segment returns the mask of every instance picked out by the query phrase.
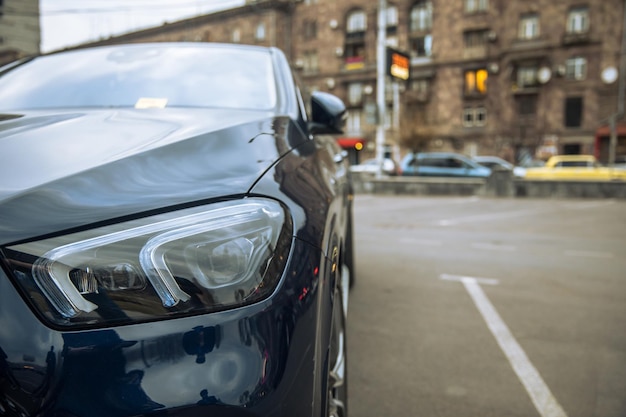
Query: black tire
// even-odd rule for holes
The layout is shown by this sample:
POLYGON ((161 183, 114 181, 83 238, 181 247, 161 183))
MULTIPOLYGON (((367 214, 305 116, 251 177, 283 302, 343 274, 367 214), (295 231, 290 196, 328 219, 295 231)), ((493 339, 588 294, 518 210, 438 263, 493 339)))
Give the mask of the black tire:
POLYGON ((355 274, 356 276, 354 257, 354 247, 353 224, 353 220, 351 216, 347 225, 343 254, 343 263, 347 268, 349 272, 349 288, 353 287, 355 283, 355 274))
POLYGON ((346 330, 346 318, 344 312, 342 293, 337 289, 334 297, 333 314, 327 369, 328 369, 327 388, 327 417, 347 417, 348 413, 348 394, 346 330))

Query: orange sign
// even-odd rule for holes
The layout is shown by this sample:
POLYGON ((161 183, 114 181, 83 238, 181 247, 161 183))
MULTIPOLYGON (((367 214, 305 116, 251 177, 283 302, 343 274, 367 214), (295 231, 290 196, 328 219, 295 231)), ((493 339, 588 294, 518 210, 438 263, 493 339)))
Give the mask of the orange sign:
POLYGON ((410 60, 408 55, 392 49, 388 47, 388 51, 387 55, 388 59, 388 74, 393 77, 405 81, 409 79, 410 71, 410 60))

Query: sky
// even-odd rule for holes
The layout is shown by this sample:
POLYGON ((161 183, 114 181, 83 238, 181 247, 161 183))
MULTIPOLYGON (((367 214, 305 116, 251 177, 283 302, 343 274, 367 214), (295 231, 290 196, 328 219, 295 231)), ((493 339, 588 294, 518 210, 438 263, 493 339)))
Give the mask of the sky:
POLYGON ((40 0, 40 20, 42 40, 41 45, 41 51, 45 53, 119 34, 131 32, 137 30, 160 25, 165 22, 171 22, 224 9, 240 6, 244 4, 246 0, 40 0))

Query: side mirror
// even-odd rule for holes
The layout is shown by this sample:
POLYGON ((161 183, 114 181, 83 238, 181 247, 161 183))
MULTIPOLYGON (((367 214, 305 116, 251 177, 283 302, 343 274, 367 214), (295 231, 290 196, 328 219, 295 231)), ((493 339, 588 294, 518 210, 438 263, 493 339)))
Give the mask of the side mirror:
POLYGON ((312 120, 309 124, 309 130, 311 134, 338 134, 342 133, 347 115, 345 105, 342 100, 331 94, 317 91, 312 93, 311 102, 312 120))

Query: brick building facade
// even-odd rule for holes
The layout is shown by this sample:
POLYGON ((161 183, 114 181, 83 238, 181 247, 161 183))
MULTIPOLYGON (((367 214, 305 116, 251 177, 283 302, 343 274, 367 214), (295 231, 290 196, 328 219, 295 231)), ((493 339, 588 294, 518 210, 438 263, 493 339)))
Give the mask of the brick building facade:
MULTIPOLYGON (((623 0, 387 0, 387 45, 410 55, 411 77, 409 82, 387 83, 386 142, 400 154, 410 150, 452 150, 470 154, 496 154, 512 161, 524 155, 545 157, 551 153, 594 153, 597 134, 608 136, 607 119, 617 109, 618 83, 613 76, 619 68, 624 8, 623 0)), ((250 0, 243 6, 96 42, 89 45, 147 41, 215 41, 277 46, 287 54, 307 89, 328 91, 341 97, 349 108, 347 131, 342 143, 351 149, 356 144, 363 144, 361 159, 373 155, 375 126, 372 118, 376 87, 376 59, 378 2, 369 0, 250 0)), ((617 153, 626 155, 626 146, 617 153)), ((607 158, 605 148, 599 156, 607 158)), ((353 161, 358 153, 353 149, 353 161)))
POLYGON ((41 42, 39 15, 39 0, 0 0, 0 65, 10 62, 25 56, 34 55, 40 53, 40 40, 41 42))

